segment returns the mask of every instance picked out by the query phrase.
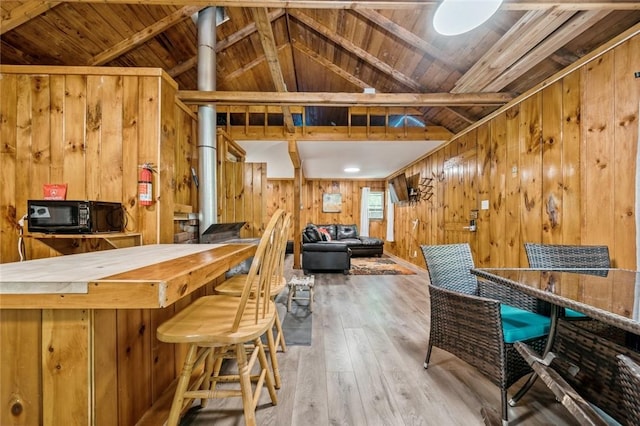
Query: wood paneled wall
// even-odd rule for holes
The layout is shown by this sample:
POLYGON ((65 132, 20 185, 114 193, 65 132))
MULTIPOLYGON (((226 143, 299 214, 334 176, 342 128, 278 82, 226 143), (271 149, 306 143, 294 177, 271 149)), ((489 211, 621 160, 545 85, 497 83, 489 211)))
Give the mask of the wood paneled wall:
POLYGON ((527 266, 523 242, 539 242, 561 244, 603 244, 608 246, 614 267, 636 269, 636 202, 638 195, 636 181, 640 80, 633 77, 640 68, 640 36, 636 36, 608 52, 532 92, 472 130, 456 137, 445 147, 403 170, 408 175, 417 173, 434 179, 434 197, 414 205, 395 205, 395 243, 385 245, 385 249, 424 268, 421 252, 414 256, 416 245, 466 241, 472 245, 476 266, 527 266), (460 229, 474 208, 478 210, 477 233, 460 229), (488 203, 488 210, 481 209, 483 199, 488 203), (414 229, 412 224, 417 218, 419 225, 414 229))
MULTIPOLYGON (((91 199, 122 202, 127 212, 127 231, 142 233, 144 244, 173 242, 173 208, 175 203, 192 205, 197 212, 197 193, 191 188, 191 166, 197 167, 194 152, 197 128, 195 115, 176 100, 177 85, 163 71, 154 69, 42 67, 0 66, 0 212, 0 262, 17 261, 18 221, 26 212, 27 200, 43 198, 43 183, 68 183, 67 199, 91 199), (154 175, 154 205, 141 207, 137 200, 138 165, 152 162, 158 170, 154 175)), ((74 370, 74 350, 91 350, 100 371, 95 371, 96 424, 134 424, 175 378, 176 365, 181 359, 180 348, 160 343, 155 339, 155 328, 174 311, 174 307, 161 310, 76 310, 0 310, 0 399, 6 405, 17 397, 25 409, 16 415, 5 409, 0 410, 0 424, 43 424, 57 414, 42 411, 42 397, 54 399, 52 406, 64 406, 65 398, 82 398, 88 395, 69 395, 66 389, 83 389, 84 383, 70 383, 64 372, 74 370), (87 328, 93 329, 94 341, 82 340, 87 328), (43 384, 61 392, 43 394, 43 384), (62 373, 56 370, 56 364, 65 366, 62 373), (46 348, 50 345, 59 350, 54 353, 46 348)), ((38 241, 26 238, 28 259, 53 256, 58 254, 38 241)), ((70 413, 79 421, 89 413, 70 413)), ((177 307, 187 305, 191 298, 185 298, 177 307)))
MULTIPOLYGON (((84 199, 122 202, 126 210, 128 232, 142 232, 144 243, 173 242, 173 207, 175 203, 190 204, 197 210, 197 194, 192 190, 190 169, 193 164, 196 139, 195 116, 187 108, 176 101, 177 86, 164 72, 155 69, 49 67, 0 66, 0 90, 2 94, 0 109, 0 133, 2 137, 0 182, 1 186, 0 205, 0 263, 19 260, 16 248, 19 235, 18 221, 26 213, 27 199, 42 199, 44 183, 68 183, 67 199, 84 199), (139 205, 137 198, 138 166, 146 162, 153 163, 158 170, 154 175, 154 204, 147 207, 139 205)), ((27 258, 49 257, 57 254, 40 242, 26 238, 27 258)))
MULTIPOLYGON (((339 224, 360 224, 360 214, 361 192, 363 187, 368 187, 373 191, 385 191, 385 180, 316 180, 306 179, 301 187, 301 206, 296 207, 301 208, 300 223, 301 228, 291 232, 301 232, 307 223, 326 224, 334 223, 339 224), (322 201, 324 193, 340 193, 342 197, 341 213, 327 213, 322 211, 322 201)), ((269 217, 278 208, 284 208, 288 211, 293 212, 295 208, 293 194, 295 184, 293 180, 281 180, 269 179, 267 185, 267 195, 268 203, 267 212, 269 217)), ((369 235, 373 237, 385 238, 386 226, 386 221, 372 220, 370 224, 369 235)))

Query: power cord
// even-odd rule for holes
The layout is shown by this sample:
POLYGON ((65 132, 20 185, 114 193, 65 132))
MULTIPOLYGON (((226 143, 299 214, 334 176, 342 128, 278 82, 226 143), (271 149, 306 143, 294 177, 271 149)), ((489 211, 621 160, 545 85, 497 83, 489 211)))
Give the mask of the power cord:
POLYGON ((26 220, 28 216, 26 213, 18 222, 19 227, 18 250, 21 262, 25 260, 25 246, 23 238, 24 230, 24 224, 25 218, 26 220))

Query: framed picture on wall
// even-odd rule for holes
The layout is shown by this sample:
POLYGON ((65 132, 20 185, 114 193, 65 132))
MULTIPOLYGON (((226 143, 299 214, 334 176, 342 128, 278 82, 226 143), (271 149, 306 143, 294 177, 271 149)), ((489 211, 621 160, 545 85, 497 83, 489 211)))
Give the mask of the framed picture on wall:
POLYGON ((341 212, 341 193, 323 193, 323 212, 334 213, 341 212))

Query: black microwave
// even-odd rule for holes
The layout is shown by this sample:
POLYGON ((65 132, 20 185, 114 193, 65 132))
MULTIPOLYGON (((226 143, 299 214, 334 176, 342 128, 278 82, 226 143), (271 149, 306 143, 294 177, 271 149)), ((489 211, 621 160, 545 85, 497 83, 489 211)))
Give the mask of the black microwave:
POLYGON ((80 234, 115 232, 122 232, 124 228, 124 210, 121 203, 97 201, 49 200, 28 200, 28 228, 29 232, 80 234))

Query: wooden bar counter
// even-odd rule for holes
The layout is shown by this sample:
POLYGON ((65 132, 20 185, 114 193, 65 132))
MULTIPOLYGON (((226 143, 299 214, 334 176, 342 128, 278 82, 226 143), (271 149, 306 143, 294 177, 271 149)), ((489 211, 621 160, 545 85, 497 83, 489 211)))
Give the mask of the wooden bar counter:
POLYGON ((0 264, 0 425, 134 425, 157 401, 174 380, 182 362, 183 347, 163 344, 154 337, 157 326, 197 297, 211 292, 214 282, 222 279, 226 271, 253 255, 256 246, 251 244, 162 244, 126 248, 13 263, 0 264))

